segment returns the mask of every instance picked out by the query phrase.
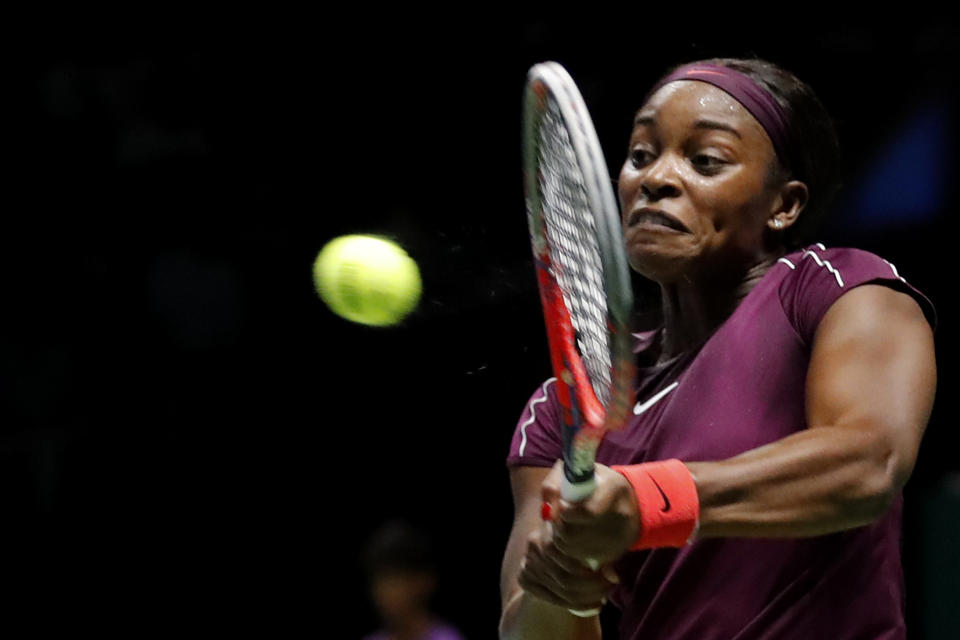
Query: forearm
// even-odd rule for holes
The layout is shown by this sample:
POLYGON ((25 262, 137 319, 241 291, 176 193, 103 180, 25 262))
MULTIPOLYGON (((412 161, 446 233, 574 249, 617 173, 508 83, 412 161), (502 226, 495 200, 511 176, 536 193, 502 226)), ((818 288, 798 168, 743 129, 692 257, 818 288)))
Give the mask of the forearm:
POLYGON ((531 538, 537 539, 537 532, 545 532, 540 512, 541 502, 541 486, 548 474, 548 469, 522 468, 511 471, 511 483, 515 492, 515 500, 518 506, 516 519, 506 549, 502 566, 500 587, 502 602, 499 637, 503 639, 544 640, 599 640, 601 635, 598 617, 584 618, 571 614, 568 609, 551 603, 524 590, 519 584, 525 557, 529 551, 540 548, 535 544, 531 547, 531 538))
POLYGON ((517 589, 505 606, 501 617, 499 636, 502 640, 599 640, 601 636, 601 629, 598 617, 585 618, 576 616, 564 609, 534 597, 521 589, 517 589))
POLYGON ((799 537, 820 535, 868 524, 881 516, 906 480, 906 475, 892 445, 874 432, 854 428, 820 427, 798 433, 773 443, 720 462, 692 462, 687 465, 694 477, 700 502, 699 537, 799 537))

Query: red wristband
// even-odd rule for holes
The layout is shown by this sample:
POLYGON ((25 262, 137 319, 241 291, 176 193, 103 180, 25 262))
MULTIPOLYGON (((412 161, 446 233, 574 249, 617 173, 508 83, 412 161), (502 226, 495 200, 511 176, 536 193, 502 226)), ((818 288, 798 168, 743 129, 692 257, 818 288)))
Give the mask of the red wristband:
POLYGON ((691 539, 697 526, 699 514, 699 502, 693 478, 685 464, 677 459, 632 465, 611 466, 611 468, 623 475, 634 489, 640 517, 640 535, 630 550, 649 549, 659 547, 682 547, 691 539))

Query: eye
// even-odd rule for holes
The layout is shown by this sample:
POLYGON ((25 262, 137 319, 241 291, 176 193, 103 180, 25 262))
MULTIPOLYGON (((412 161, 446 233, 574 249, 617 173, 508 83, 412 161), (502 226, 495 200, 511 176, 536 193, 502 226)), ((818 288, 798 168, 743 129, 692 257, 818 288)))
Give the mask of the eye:
POLYGON ((650 163, 653 159, 654 155, 651 151, 640 148, 630 150, 629 159, 634 168, 640 168, 650 163))
POLYGON ((698 171, 706 174, 718 172, 726 163, 726 160, 717 156, 705 153, 698 153, 691 158, 691 162, 698 171))

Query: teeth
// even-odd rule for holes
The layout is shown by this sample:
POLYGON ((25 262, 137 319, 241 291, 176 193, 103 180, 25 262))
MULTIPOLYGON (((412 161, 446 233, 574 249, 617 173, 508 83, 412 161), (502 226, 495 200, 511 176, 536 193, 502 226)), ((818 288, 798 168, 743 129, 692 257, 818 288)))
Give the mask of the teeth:
POLYGON ((657 224, 671 228, 676 229, 677 227, 675 223, 664 215, 655 213, 645 212, 638 215, 634 220, 634 224, 638 224, 646 222, 657 224))

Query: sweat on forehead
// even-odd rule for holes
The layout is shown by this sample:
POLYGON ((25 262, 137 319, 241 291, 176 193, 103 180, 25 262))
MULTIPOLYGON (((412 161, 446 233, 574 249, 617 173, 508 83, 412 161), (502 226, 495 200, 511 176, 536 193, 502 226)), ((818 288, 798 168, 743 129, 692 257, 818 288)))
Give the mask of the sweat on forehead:
POLYGON ((791 142, 787 114, 773 96, 750 77, 745 74, 725 66, 708 63, 696 63, 680 67, 657 82, 648 94, 647 99, 668 83, 681 80, 693 80, 707 83, 720 89, 740 103, 761 125, 769 137, 776 153, 782 164, 787 167, 791 166, 790 157, 791 142))
MULTIPOLYGON (((641 106, 634 114, 635 121, 639 122, 646 121, 658 111, 668 102, 672 101, 676 97, 682 97, 687 104, 687 108, 694 110, 696 114, 721 116, 729 114, 741 113, 752 119, 751 115, 733 98, 721 90, 706 84, 694 82, 674 82, 660 88, 656 92, 649 95, 641 106)), ((763 129, 757 122, 757 129, 763 129)))

